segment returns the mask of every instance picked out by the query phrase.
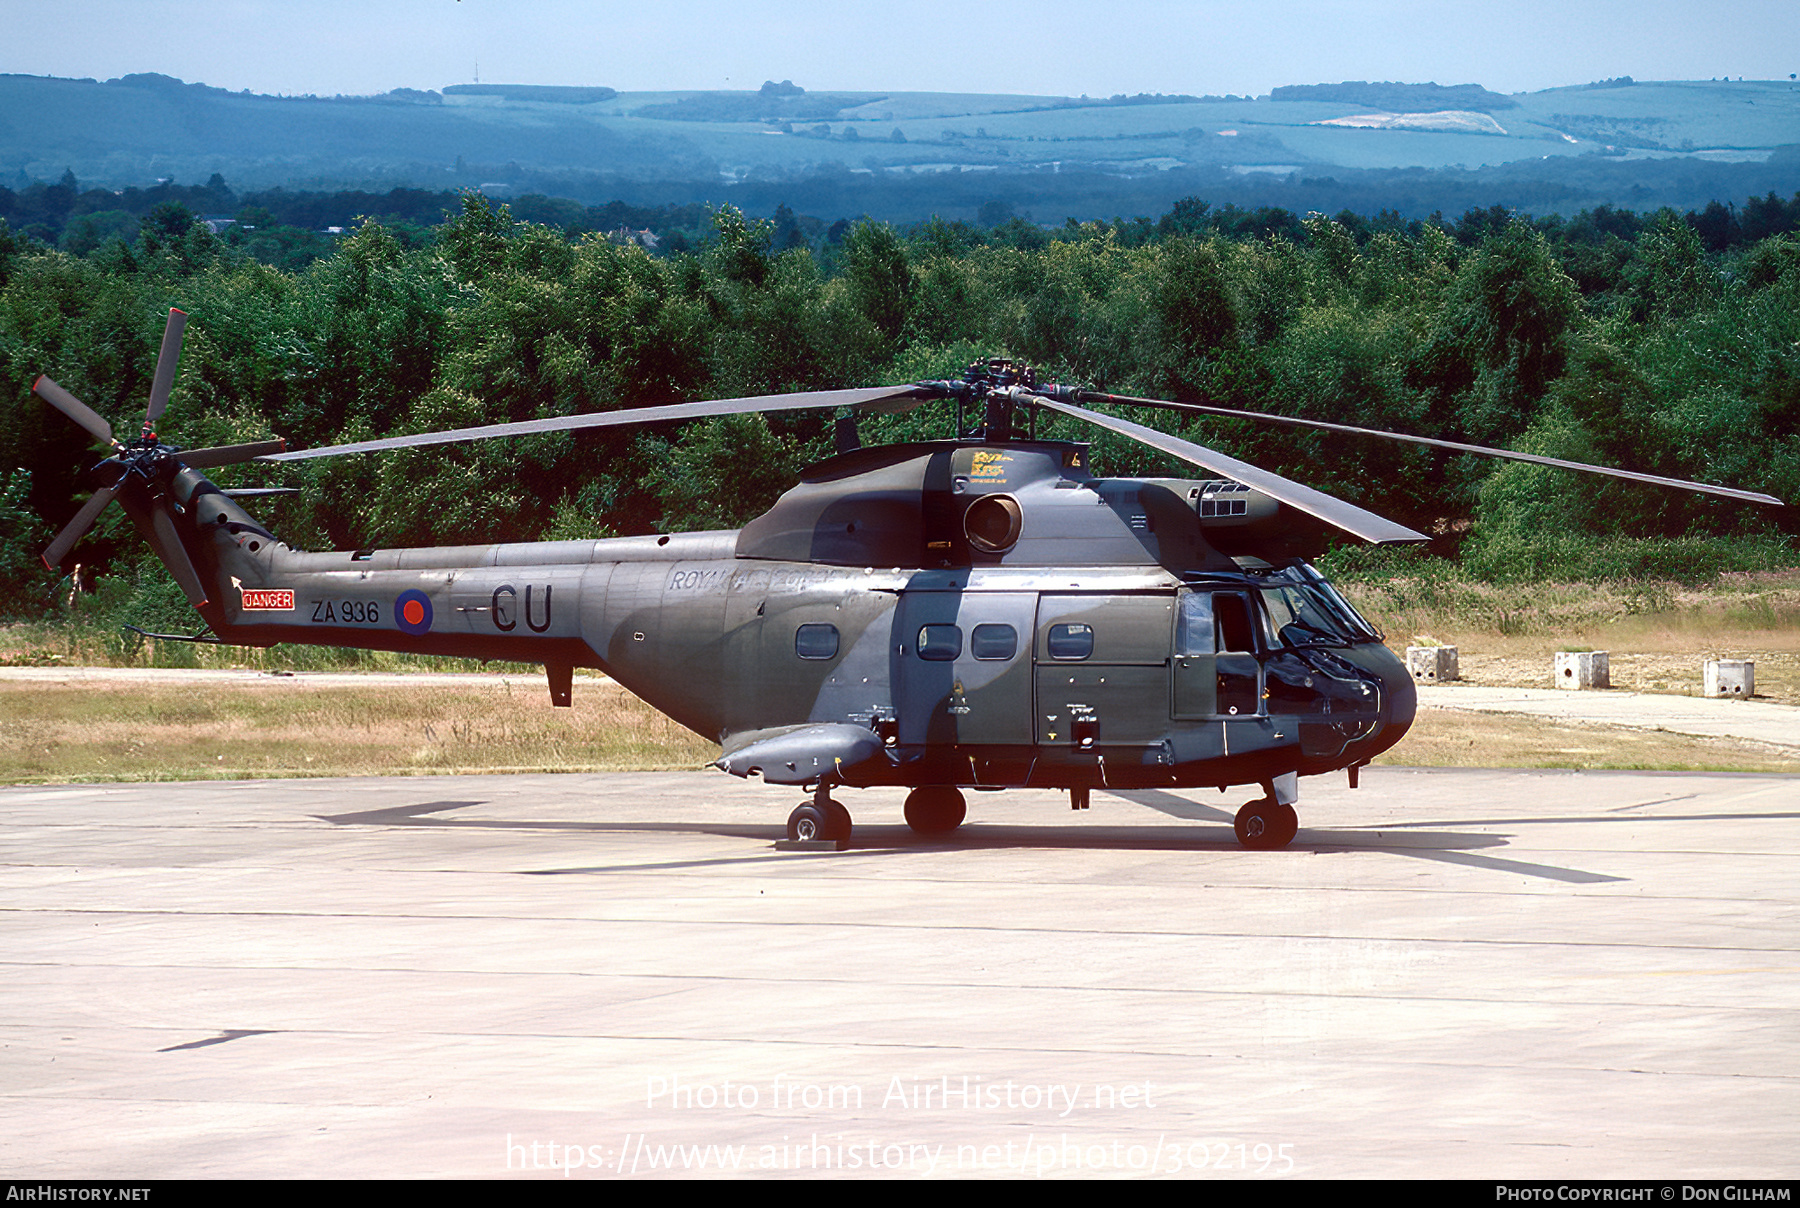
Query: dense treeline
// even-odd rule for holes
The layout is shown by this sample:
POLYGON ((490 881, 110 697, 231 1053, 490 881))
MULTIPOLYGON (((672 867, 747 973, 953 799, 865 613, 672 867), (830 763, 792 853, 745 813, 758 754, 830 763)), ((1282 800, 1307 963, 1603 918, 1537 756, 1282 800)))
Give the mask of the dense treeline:
MULTIPOLYGON (((113 237, 130 244, 146 222, 178 234, 198 216, 235 219, 237 226, 224 232, 226 243, 275 266, 297 271, 331 250, 324 233, 374 219, 408 244, 422 243, 431 228, 461 210, 461 192, 397 187, 384 193, 274 189, 238 193, 216 172, 204 186, 164 181, 152 187, 115 190, 85 186, 69 171, 55 185, 37 180, 17 191, 0 185, 0 217, 19 235, 84 256, 113 237)), ((660 237, 663 254, 687 252, 711 234, 711 206, 702 203, 637 205, 618 200, 592 206, 561 196, 526 194, 509 203, 514 219, 558 228, 568 235, 645 229, 660 237)), ((1213 232, 1234 239, 1280 233, 1303 245, 1308 237, 1296 213, 1278 206, 1211 205, 1189 197, 1176 202, 1158 223, 1145 218, 1113 223, 1121 239, 1133 245, 1165 235, 1213 232)), ((1800 228, 1800 192, 1786 201, 1772 192, 1738 206, 1715 201, 1684 216, 1712 252, 1720 252, 1800 228)), ((1376 230, 1402 230, 1415 237, 1426 223, 1442 227, 1466 244, 1505 226, 1518 216, 1505 205, 1470 208, 1454 223, 1435 213, 1423 220, 1403 221, 1404 208, 1383 208, 1372 220, 1348 208, 1336 216, 1364 241, 1376 230)), ((1559 242, 1559 255, 1611 233, 1631 243, 1654 217, 1602 205, 1567 221, 1556 214, 1529 222, 1559 242)), ((773 205, 775 251, 806 245, 817 253, 838 242, 850 223, 795 216, 789 205, 773 205)), ((991 199, 977 208, 977 224, 985 231, 1018 215, 1013 202, 991 199)), ((1020 236, 1015 230, 1001 237, 1015 242, 1020 236)))
MULTIPOLYGON (((109 189, 85 186, 68 170, 55 185, 37 180, 18 190, 0 186, 0 218, 20 236, 84 256, 113 239, 131 245, 147 225, 165 235, 180 236, 197 217, 232 220, 222 231, 225 243, 259 261, 296 272, 332 250, 334 232, 371 220, 378 221, 403 242, 414 247, 430 239, 427 231, 461 208, 460 192, 397 187, 381 194, 358 190, 326 192, 277 188, 238 194, 215 172, 205 185, 182 185, 168 179, 148 188, 109 189)), ((513 205, 518 219, 557 227, 571 234, 632 229, 687 236, 710 226, 710 210, 702 204, 635 206, 619 201, 590 206, 562 198, 528 194, 513 205)))
MULTIPOLYGON (((1773 198, 1733 211, 1738 236, 1714 240, 1699 217, 1604 210, 1537 224, 1499 211, 1473 211, 1454 224, 1178 205, 1161 219, 1042 228, 1014 219, 987 228, 933 221, 905 231, 866 222, 819 232, 789 213, 773 224, 718 210, 708 239, 670 255, 533 224, 470 194, 453 217, 425 234, 367 221, 299 272, 268 266, 199 224, 144 222, 134 242, 112 239, 79 256, 0 230, 0 417, 13 445, 0 488, 0 569, 6 612, 29 613, 53 584, 34 556, 85 493, 78 470, 95 460, 82 432, 28 395, 34 375, 46 371, 130 433, 147 391, 166 308, 177 304, 192 317, 165 438, 192 447, 281 434, 300 448, 397 433, 712 397, 952 376, 975 357, 1003 352, 1039 365, 1046 376, 1128 394, 1194 399, 1562 456, 1800 496, 1800 206, 1773 198)), ((530 539, 738 524, 765 506, 806 461, 828 452, 831 417, 796 414, 642 431, 560 435, 220 472, 234 483, 299 486, 301 494, 258 508, 291 543, 316 548, 530 539)), ((1605 541, 1645 538, 1623 570, 1710 570, 1753 547, 1761 559, 1791 553, 1792 514, 1406 446, 1199 421, 1186 428, 1196 438, 1439 535, 1442 547, 1497 575, 1573 565, 1605 541)), ((91 565, 133 574, 147 556, 114 508, 76 555, 91 565)), ((931 408, 864 423, 864 440, 947 434, 945 413, 931 408)), ((1095 459, 1103 471, 1192 473, 1100 438, 1095 459)), ((1090 434, 1047 422, 1043 433, 1085 440, 1090 434)))

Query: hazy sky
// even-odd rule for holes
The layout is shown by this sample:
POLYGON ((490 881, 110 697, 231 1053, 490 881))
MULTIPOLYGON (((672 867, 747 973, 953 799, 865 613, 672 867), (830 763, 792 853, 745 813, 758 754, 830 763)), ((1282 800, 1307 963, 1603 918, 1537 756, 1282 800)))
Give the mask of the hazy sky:
POLYGON ((639 0, 631 4, 560 0, 5 0, 0 72, 100 78, 150 70, 222 87, 272 93, 364 93, 472 81, 609 85, 622 90, 755 88, 765 80, 790 78, 807 89, 962 91, 1108 95, 1119 92, 1266 93, 1274 85, 1355 79, 1480 84, 1501 92, 1523 91, 1628 74, 1640 79, 1783 78, 1800 70, 1800 0, 1340 0, 969 0, 873 4, 844 0, 789 0, 780 6, 732 0, 639 0))

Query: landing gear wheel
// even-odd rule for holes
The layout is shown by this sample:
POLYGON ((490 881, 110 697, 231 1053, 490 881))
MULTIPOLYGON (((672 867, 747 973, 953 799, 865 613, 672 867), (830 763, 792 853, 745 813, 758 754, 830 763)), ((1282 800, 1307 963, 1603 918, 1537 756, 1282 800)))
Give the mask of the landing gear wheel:
POLYGON ((850 838, 853 825, 852 818, 847 808, 837 801, 828 799, 825 804, 829 817, 830 832, 826 837, 843 840, 850 838))
POLYGON ((848 811, 838 802, 828 799, 822 804, 812 801, 804 802, 793 810, 787 821, 788 838, 793 841, 844 840, 850 837, 852 822, 848 811))
POLYGON ((960 791, 952 786, 924 786, 915 789, 908 795, 904 808, 904 816, 910 828, 920 835, 937 835, 946 834, 956 829, 966 818, 966 803, 960 791))
POLYGON ((1278 809, 1282 817, 1281 839, 1279 846, 1284 847, 1288 846, 1296 836, 1298 831, 1298 822, 1297 813, 1291 805, 1285 804, 1278 804, 1278 809))
POLYGON ((1297 834, 1298 826, 1297 814, 1292 807, 1265 798, 1248 803, 1236 813, 1234 827, 1240 845, 1249 850, 1278 850, 1288 845, 1297 834))

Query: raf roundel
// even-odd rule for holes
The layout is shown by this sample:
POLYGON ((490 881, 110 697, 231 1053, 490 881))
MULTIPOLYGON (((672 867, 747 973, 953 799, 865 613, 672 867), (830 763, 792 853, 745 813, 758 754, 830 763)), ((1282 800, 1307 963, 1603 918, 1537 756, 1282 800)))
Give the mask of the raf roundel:
POLYGON ((396 599, 394 616, 397 627, 404 632, 415 635, 423 635, 431 630, 433 615, 432 602, 425 593, 417 590, 407 590, 396 599))

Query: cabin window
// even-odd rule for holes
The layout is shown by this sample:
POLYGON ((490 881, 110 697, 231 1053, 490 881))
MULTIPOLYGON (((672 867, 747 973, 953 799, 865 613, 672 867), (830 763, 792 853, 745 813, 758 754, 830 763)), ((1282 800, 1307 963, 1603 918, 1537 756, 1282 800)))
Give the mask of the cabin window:
POLYGON ((795 639, 795 652, 800 659, 817 660, 826 660, 836 657, 840 643, 839 632, 835 625, 827 623, 808 623, 798 627, 795 639))
POLYGON ((1065 623, 1051 626, 1048 632, 1047 643, 1048 652, 1053 659, 1073 661, 1087 659, 1092 655, 1094 647, 1094 631, 1090 625, 1077 623, 1065 623))
POLYGON ((975 626, 971 634, 971 652, 976 660, 1011 660, 1017 652, 1018 638, 1017 632, 1012 625, 1001 623, 983 623, 975 626))
POLYGON ((923 626, 919 632, 917 646, 919 658, 930 661, 953 661, 961 655, 963 643, 961 630, 955 625, 934 624, 923 626))

